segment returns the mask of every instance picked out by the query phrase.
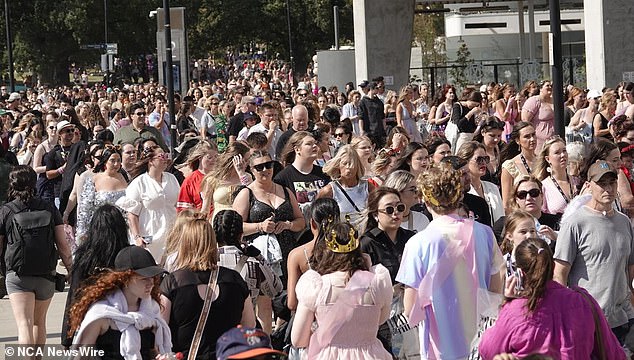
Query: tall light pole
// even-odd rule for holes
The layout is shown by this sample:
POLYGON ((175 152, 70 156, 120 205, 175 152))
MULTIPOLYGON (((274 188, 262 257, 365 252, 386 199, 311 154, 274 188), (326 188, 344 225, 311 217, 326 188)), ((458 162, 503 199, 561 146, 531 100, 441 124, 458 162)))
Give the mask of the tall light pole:
POLYGON ((555 119, 555 133, 564 138, 565 126, 563 119, 564 115, 563 78, 561 29, 560 8, 559 0, 549 0, 550 24, 550 37, 549 42, 552 50, 550 53, 550 60, 552 80, 552 89, 553 107, 555 119))
POLYGON ((287 19, 288 33, 289 53, 291 70, 295 69, 294 68, 294 63, 293 52, 292 43, 291 28, 291 24, 290 9, 289 0, 286 0, 287 19))
POLYGON ((9 80, 9 84, 10 92, 15 92, 14 73, 13 55, 12 42, 12 38, 10 24, 10 16, 9 11, 8 0, 4 0, 5 12, 5 19, 7 46, 8 62, 9 80))
POLYGON ((104 0, 104 49, 106 49, 106 79, 105 84, 106 82, 106 87, 110 87, 110 74, 109 70, 110 62, 109 56, 107 52, 108 34, 107 10, 107 0, 104 0))
POLYGON ((166 64, 165 68, 166 74, 167 92, 170 123, 171 147, 170 151, 173 157, 176 140, 176 133, 174 97, 174 88, 172 52, 170 8, 169 0, 163 0, 165 28, 164 35, 165 33, 165 48, 166 64))

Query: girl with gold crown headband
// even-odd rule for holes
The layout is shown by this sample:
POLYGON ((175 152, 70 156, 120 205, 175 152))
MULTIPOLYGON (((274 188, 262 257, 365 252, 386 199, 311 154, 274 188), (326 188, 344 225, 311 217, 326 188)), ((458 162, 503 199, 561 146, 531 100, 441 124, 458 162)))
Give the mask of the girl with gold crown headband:
POLYGON ((396 281, 405 285, 404 307, 411 326, 424 322, 420 330, 420 355, 422 359, 435 358, 465 358, 469 356, 471 340, 476 334, 480 317, 478 310, 478 293, 484 294, 489 289, 496 292, 501 292, 501 282, 499 273, 503 260, 495 238, 489 227, 459 216, 462 197, 461 173, 455 170, 448 164, 440 164, 432 167, 419 178, 419 185, 422 190, 424 200, 434 219, 425 230, 416 234, 407 242, 396 281))
POLYGON ((320 360, 333 359, 380 359, 391 360, 392 356, 382 345, 376 336, 380 324, 384 323, 389 317, 392 294, 392 284, 387 270, 379 265, 370 269, 362 254, 356 229, 349 223, 333 223, 326 222, 318 240, 326 244, 321 261, 312 269, 303 274, 296 286, 298 305, 291 335, 292 342, 295 347, 308 347, 308 358, 320 360), (312 322, 317 319, 318 327, 311 336, 312 322))

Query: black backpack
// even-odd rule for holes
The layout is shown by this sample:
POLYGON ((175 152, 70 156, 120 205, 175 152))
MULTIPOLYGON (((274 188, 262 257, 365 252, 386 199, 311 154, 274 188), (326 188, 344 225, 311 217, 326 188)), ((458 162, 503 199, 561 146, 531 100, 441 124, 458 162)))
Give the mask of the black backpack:
POLYGON ((55 244, 55 235, 53 214, 48 210, 31 210, 24 206, 21 210, 13 201, 5 204, 13 213, 9 218, 6 225, 7 243, 5 258, 7 269, 14 271, 17 275, 40 276, 47 276, 55 273, 57 258, 57 250, 55 244))

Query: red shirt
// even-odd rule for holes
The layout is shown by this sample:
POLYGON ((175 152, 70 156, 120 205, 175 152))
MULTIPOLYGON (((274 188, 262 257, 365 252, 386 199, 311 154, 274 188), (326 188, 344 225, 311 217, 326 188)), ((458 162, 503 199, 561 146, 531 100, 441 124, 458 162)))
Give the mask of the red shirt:
POLYGON ((177 204, 177 213, 185 209, 201 209, 202 205, 202 198, 200 188, 204 175, 200 170, 195 170, 184 180, 179 193, 177 204))

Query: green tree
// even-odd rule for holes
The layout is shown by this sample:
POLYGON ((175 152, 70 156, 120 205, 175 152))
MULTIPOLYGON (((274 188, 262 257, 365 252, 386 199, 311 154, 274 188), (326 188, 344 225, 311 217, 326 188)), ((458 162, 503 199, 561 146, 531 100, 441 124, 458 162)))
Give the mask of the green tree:
POLYGON ((454 83, 462 90, 468 83, 465 72, 466 67, 474 61, 471 58, 471 53, 467 46, 465 42, 462 42, 456 53, 457 57, 456 56, 455 66, 451 67, 450 74, 454 78, 454 83))

